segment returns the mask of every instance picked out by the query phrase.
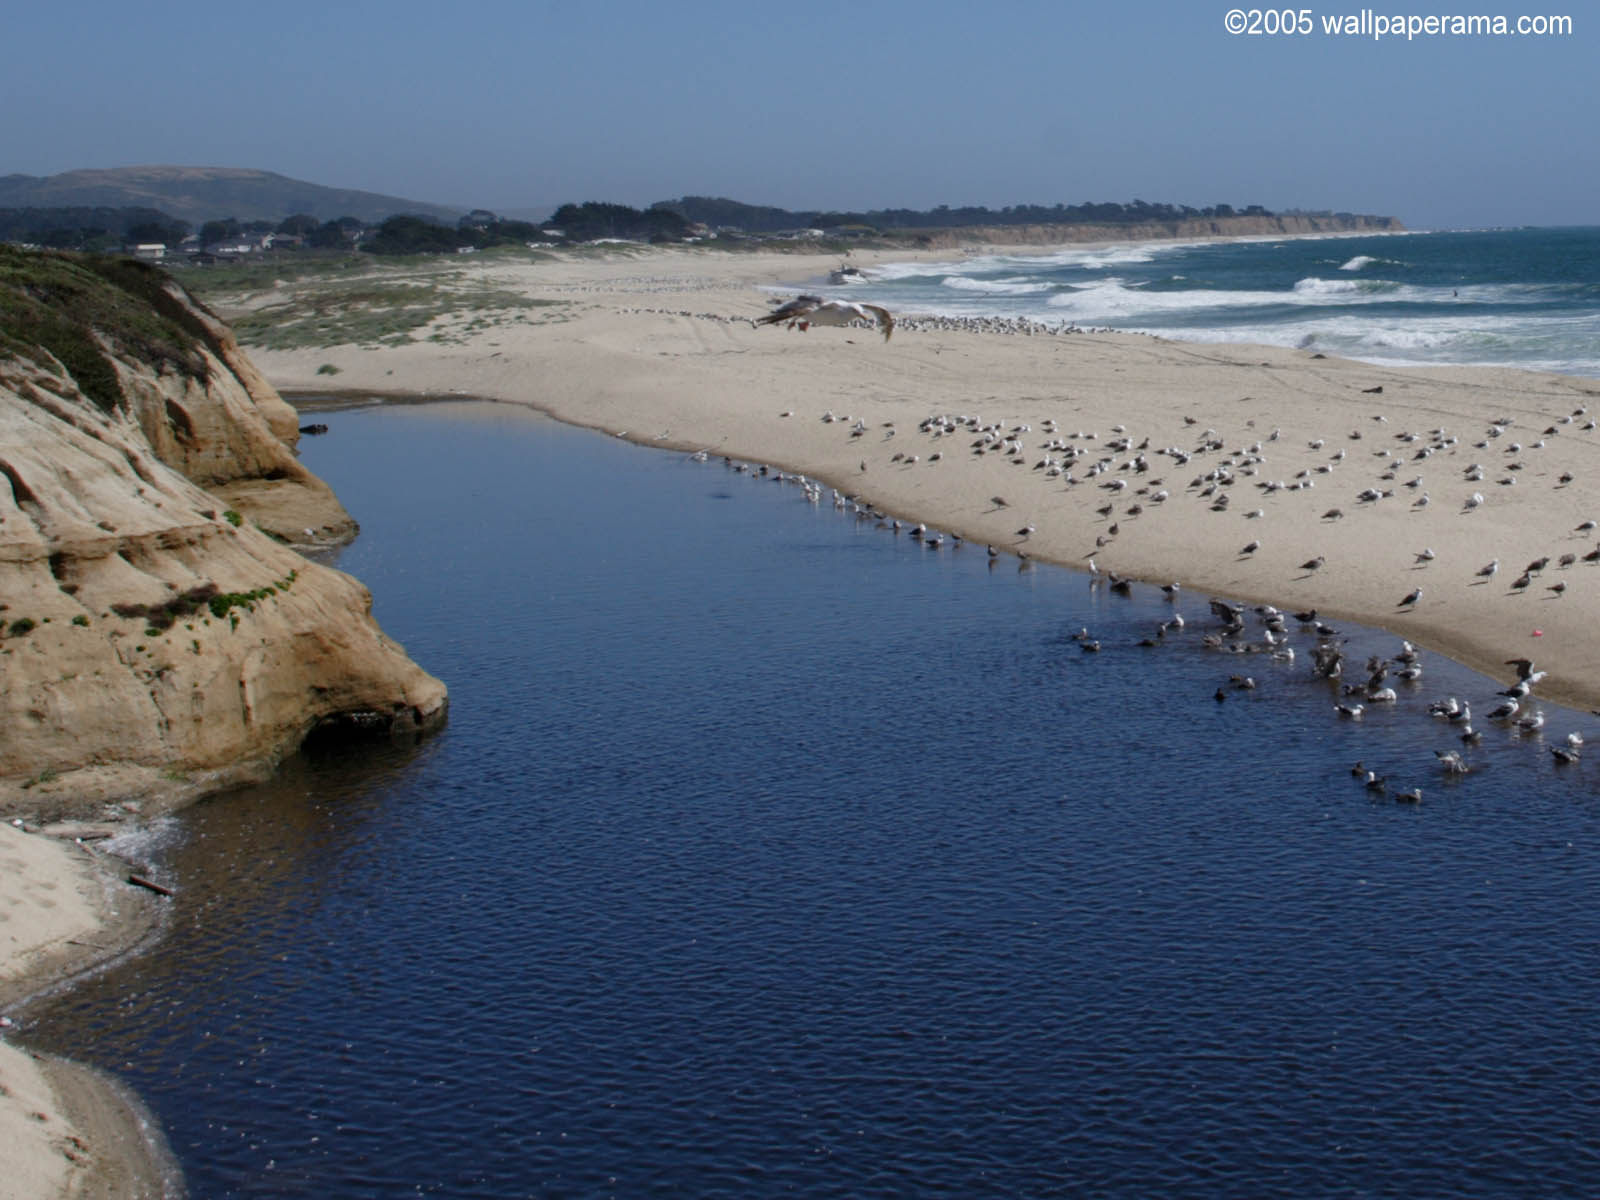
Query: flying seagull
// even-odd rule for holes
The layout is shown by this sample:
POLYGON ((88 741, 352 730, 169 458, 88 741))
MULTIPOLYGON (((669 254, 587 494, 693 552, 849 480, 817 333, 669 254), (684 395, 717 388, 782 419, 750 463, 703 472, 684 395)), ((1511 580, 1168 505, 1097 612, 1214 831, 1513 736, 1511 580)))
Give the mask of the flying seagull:
POLYGON ((885 341, 889 340, 894 326, 894 318, 886 308, 877 305, 841 300, 826 300, 818 296, 806 294, 785 303, 755 321, 758 325, 786 322, 805 332, 811 325, 846 326, 859 319, 881 327, 885 341))

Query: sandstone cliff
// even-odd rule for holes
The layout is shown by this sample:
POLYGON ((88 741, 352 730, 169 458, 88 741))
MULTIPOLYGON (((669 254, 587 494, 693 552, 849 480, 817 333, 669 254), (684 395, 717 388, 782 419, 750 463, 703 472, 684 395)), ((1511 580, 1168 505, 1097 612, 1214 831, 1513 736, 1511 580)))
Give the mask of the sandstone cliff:
POLYGON ((356 527, 333 494, 294 457, 295 414, 248 362, 226 329, 159 272, 125 260, 79 259, 0 248, 0 810, 51 816, 92 813, 108 798, 163 806, 264 771, 323 721, 424 727, 443 718, 446 690, 385 637, 370 616, 370 594, 351 577, 308 561, 287 543, 329 543, 352 535, 356 527))

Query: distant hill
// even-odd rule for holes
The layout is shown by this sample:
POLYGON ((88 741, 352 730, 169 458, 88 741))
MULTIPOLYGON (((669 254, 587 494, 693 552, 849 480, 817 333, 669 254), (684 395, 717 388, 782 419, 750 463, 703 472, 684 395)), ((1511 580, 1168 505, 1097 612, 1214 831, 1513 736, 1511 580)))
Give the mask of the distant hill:
POLYGON ((243 221, 262 219, 277 222, 301 212, 325 221, 349 215, 371 225, 398 214, 418 214, 453 223, 465 210, 357 190, 331 188, 255 169, 210 167, 144 166, 78 170, 45 177, 16 174, 0 176, 0 208, 147 207, 198 225, 208 220, 234 217, 243 221))

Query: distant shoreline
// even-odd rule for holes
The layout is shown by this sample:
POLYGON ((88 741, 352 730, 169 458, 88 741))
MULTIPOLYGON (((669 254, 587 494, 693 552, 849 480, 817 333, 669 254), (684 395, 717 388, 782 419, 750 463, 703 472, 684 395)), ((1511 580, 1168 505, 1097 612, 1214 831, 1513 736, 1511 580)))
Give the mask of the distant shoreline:
POLYGON ((1360 236, 1411 232, 1396 218, 1283 216, 1247 216, 1119 224, 1035 224, 961 227, 929 232, 927 249, 971 245, 1048 247, 1100 242, 1109 244, 1318 236, 1360 236))

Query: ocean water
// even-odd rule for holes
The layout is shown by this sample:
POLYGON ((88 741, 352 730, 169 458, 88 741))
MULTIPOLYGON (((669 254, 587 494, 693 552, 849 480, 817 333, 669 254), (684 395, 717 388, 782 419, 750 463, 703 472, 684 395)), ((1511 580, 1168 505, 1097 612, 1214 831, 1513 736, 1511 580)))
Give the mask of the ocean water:
POLYGON ((957 262, 892 264, 868 269, 869 283, 828 291, 905 311, 1025 317, 1044 322, 1145 332, 1189 341, 1248 342, 1303 348, 1374 362, 1421 365, 1497 365, 1600 377, 1600 228, 1542 228, 1135 245, 1097 249, 1066 249, 1047 255, 1000 255, 957 262))
MULTIPOLYGON (((296 756, 276 778, 167 819, 126 847, 178 888, 170 936, 156 949, 23 1016, 35 1041, 113 1069, 146 1097, 166 1129, 196 1197, 1546 1196, 1587 1194, 1600 1170, 1600 761, 1558 768, 1549 746, 1596 719, 1551 707, 1546 731, 1526 738, 1491 725, 1469 776, 1446 780, 1433 754, 1458 742, 1427 702, 1454 693, 1484 710, 1496 685, 1433 655, 1398 704, 1341 721, 1333 688, 1296 663, 1206 649, 1207 598, 1092 589, 1082 574, 910 541, 775 479, 570 429, 509 406, 454 403, 333 411, 303 454, 364 524, 338 563, 372 586, 377 619, 453 692, 449 727, 429 739, 296 756), (1156 649, 1136 644, 1177 610, 1189 624, 1156 649), (1389 777, 1390 794, 1370 793, 1350 771, 1357 759, 1389 777)), ((1398 649, 1394 636, 1350 628, 1350 659, 1398 649)))

